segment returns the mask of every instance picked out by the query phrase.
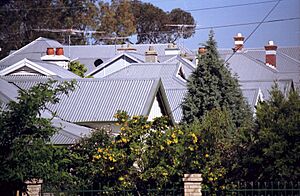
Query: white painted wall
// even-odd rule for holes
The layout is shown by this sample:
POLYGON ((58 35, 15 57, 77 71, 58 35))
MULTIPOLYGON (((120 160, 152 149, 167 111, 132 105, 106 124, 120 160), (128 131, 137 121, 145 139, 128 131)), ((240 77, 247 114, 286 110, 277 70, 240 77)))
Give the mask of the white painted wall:
POLYGON ((130 63, 123 59, 118 59, 118 60, 111 64, 107 67, 97 73, 92 76, 95 78, 101 78, 108 75, 113 73, 123 68, 128 66, 129 64, 130 66, 130 63))
POLYGON ((154 119, 154 118, 163 116, 163 115, 161 111, 161 109, 158 102, 157 98, 156 96, 154 101, 148 117, 148 120, 151 121, 154 119))

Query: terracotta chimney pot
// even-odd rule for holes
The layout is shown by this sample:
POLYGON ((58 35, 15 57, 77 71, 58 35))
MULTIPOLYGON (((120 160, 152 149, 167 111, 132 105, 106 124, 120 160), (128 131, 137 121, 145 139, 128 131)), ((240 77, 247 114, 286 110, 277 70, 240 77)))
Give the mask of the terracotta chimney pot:
POLYGON ((54 55, 54 48, 48 47, 50 48, 47 48, 46 54, 49 55, 54 55))
POLYGON ((56 55, 64 55, 64 51, 62 47, 58 47, 60 48, 56 48, 56 55))

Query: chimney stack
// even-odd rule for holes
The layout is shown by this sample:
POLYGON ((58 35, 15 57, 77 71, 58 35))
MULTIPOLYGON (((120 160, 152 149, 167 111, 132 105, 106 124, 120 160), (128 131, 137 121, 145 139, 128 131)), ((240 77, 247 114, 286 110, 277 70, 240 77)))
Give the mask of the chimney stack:
POLYGON ((158 61, 157 57, 158 55, 156 51, 155 51, 153 46, 149 46, 149 50, 145 52, 145 61, 149 63, 149 62, 154 63, 156 63, 158 61))
POLYGON ((244 35, 243 37, 241 33, 239 33, 235 36, 234 37, 234 41, 235 47, 232 49, 235 51, 241 51, 243 49, 244 43, 244 38, 245 40, 244 35))
POLYGON ((64 69, 68 69, 69 58, 65 57, 64 55, 64 51, 62 47, 59 47, 55 49, 50 47, 46 49, 46 55, 41 57, 42 62, 43 61, 46 61, 50 63, 52 63, 64 68, 64 69))
POLYGON ((272 65, 270 66, 276 67, 276 54, 277 46, 273 44, 275 43, 273 41, 269 41, 268 43, 269 44, 263 47, 265 47, 266 55, 266 64, 268 65, 272 65))
POLYGON ((203 45, 203 47, 199 47, 198 50, 198 54, 200 55, 204 55, 206 53, 206 49, 203 45))

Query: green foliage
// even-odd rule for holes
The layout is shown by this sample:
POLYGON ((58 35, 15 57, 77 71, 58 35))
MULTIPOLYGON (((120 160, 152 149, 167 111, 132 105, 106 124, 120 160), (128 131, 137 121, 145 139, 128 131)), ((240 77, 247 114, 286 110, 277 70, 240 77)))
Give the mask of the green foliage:
POLYGON ((173 9, 170 13, 166 12, 159 8, 149 3, 144 3, 140 1, 132 1, 132 11, 136 20, 136 24, 137 42, 138 44, 143 43, 171 43, 182 37, 186 39, 192 36, 194 32, 195 27, 187 27, 189 28, 181 27, 176 27, 166 26, 166 24, 182 24, 195 25, 194 19, 191 14, 179 8, 173 9))
POLYGON ((300 180, 300 171, 299 167, 300 163, 300 100, 299 93, 295 91, 290 92, 286 99, 283 94, 279 89, 277 85, 275 85, 270 92, 270 99, 258 104, 256 118, 257 124, 256 133, 253 135, 254 141, 247 152, 247 156, 244 156, 243 162, 245 172, 243 177, 247 180, 260 181, 292 181, 296 182, 300 180))
POLYGON ((28 180, 37 179, 47 179, 56 173, 56 165, 54 159, 55 150, 50 143, 50 137, 58 130, 51 125, 51 119, 42 118, 40 113, 46 110, 47 103, 55 104, 60 100, 56 97, 60 94, 68 94, 69 90, 74 90, 74 82, 64 83, 54 86, 54 81, 49 81, 49 82, 35 86, 28 90, 24 91, 20 90, 17 102, 11 101, 8 105, 7 110, 2 110, 0 114, 0 167, 0 190, 5 196, 5 192, 10 192, 13 190, 24 190, 25 186, 24 182, 28 180))
POLYGON ((68 70, 83 78, 84 78, 84 75, 87 70, 87 69, 84 64, 82 64, 78 61, 72 61, 71 63, 70 61, 68 68, 69 66, 68 70))
POLYGON ((231 137, 239 138, 231 133, 239 133, 234 131, 234 124, 226 110, 213 109, 212 111, 208 112, 202 121, 195 122, 192 124, 175 127, 170 127, 166 117, 157 118, 152 121, 147 121, 147 117, 143 116, 128 116, 126 112, 120 111, 114 116, 118 119, 116 125, 120 127, 120 132, 118 136, 112 137, 104 130, 96 131, 94 135, 83 140, 71 147, 69 171, 76 177, 76 184, 97 187, 99 184, 110 185, 104 188, 117 190, 128 189, 133 189, 139 191, 142 195, 149 186, 153 188, 160 188, 172 181, 175 182, 180 181, 184 173, 202 173, 204 177, 206 186, 213 188, 221 187, 225 182, 226 175, 230 172, 230 165, 233 164, 232 158, 238 152, 239 140, 231 137))
MULTIPOLYGON (((39 37, 45 37, 54 39, 59 41, 63 44, 68 44, 67 34, 63 33, 57 33, 45 31, 38 31, 34 29, 70 29, 70 28, 83 30, 97 27, 96 18, 98 10, 93 0, 48 1, 39 1, 25 0, 21 1, 17 0, 10 0, 5 2, 1 1, 0 6, 0 45, 3 46, 0 55, 1 58, 9 54, 10 50, 17 50, 39 37)), ((84 44, 87 39, 84 34, 71 35, 72 44, 84 44)))
POLYGON ((214 108, 226 108, 230 114, 236 126, 238 127, 251 124, 251 114, 250 109, 245 100, 239 87, 238 80, 233 76, 228 68, 220 58, 217 49, 217 47, 212 30, 209 35, 209 38, 205 46, 207 52, 203 55, 198 56, 199 64, 188 80, 188 92, 182 104, 183 113, 183 117, 182 121, 189 123, 202 118, 206 113, 214 108))

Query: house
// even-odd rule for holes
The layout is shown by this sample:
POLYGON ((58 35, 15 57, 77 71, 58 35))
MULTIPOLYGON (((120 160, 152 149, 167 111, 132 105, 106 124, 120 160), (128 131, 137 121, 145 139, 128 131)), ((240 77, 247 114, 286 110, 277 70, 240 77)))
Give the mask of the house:
MULTIPOLYGON (((43 81, 47 78, 53 78, 63 81, 76 78, 80 87, 70 97, 70 101, 51 108, 58 111, 63 119, 78 124, 95 128, 107 123, 112 126, 115 119, 111 118, 117 109, 123 109, 134 115, 151 115, 152 107, 156 106, 156 116, 170 114, 171 121, 177 123, 182 119, 181 103, 187 90, 186 83, 189 76, 196 67, 197 58, 204 50, 200 48, 197 52, 193 52, 180 45, 170 44, 105 45, 87 46, 76 45, 72 46, 63 46, 58 42, 44 38, 39 38, 0 61, 0 77, 22 88, 27 88, 34 83, 43 81), (86 75, 94 77, 94 79, 80 79, 66 69, 66 63, 76 60, 86 65, 88 69, 86 75), (142 88, 143 84, 155 80, 155 85, 142 88), (136 102, 126 102, 122 97, 129 97, 136 102), (143 88, 147 89, 148 95, 141 93, 143 88), (140 107, 147 108, 143 110, 132 110, 140 107), (139 99, 144 102, 137 105, 139 99), (126 105, 119 105, 120 101, 126 105), (103 115, 108 113, 110 117, 103 115), (150 89, 161 89, 151 91, 150 89), (115 109, 111 105, 116 105, 115 109)), ((244 96, 255 113, 255 105, 260 101, 269 98, 269 91, 276 80, 282 91, 286 94, 292 89, 297 89, 300 85, 300 46, 290 47, 280 47, 271 41, 261 48, 247 48, 244 44, 244 37, 239 32, 234 38, 234 47, 227 49, 219 49, 220 56, 227 63, 231 72, 237 76, 244 96)))
MULTIPOLYGON (((166 95, 164 88, 160 79, 158 78, 154 78, 150 79, 78 79, 75 90, 67 95, 59 95, 60 102, 54 105, 51 104, 46 107, 51 111, 55 112, 59 118, 67 122, 71 122, 80 125, 96 129, 109 126, 113 131, 117 132, 120 128, 115 125, 116 120, 113 115, 119 110, 127 111, 129 115, 141 115, 148 116, 148 119, 151 120, 156 117, 165 116, 169 116, 170 124, 174 125, 175 123, 166 95)), ((28 89, 38 83, 47 81, 47 79, 18 80, 15 78, 9 82, 17 87, 23 89, 28 89)), ((65 79, 59 79, 58 82, 70 81, 65 79)))

